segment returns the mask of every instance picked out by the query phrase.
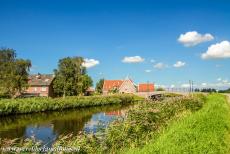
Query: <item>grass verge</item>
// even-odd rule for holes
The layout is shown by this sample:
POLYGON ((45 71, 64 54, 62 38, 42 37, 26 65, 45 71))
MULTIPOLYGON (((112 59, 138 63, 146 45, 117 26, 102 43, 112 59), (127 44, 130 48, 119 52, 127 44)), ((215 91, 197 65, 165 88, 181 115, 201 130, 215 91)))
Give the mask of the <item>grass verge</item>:
POLYGON ((12 114, 35 113, 34 112, 50 111, 68 109, 74 108, 78 108, 94 106, 98 106, 116 104, 125 104, 132 103, 138 99, 141 99, 134 95, 125 94, 121 95, 100 96, 91 96, 73 97, 75 96, 63 98, 43 98, 39 97, 35 98, 7 99, 1 99, 0 102, 0 116, 12 114))
POLYGON ((183 153, 194 153, 198 154, 209 153, 215 153, 222 154, 229 153, 230 145, 230 109, 229 105, 225 96, 217 94, 212 94, 207 97, 207 102, 202 109, 180 120, 175 122, 171 125, 164 131, 160 135, 157 139, 152 141, 142 149, 138 151, 137 149, 132 150, 128 153, 161 153, 165 154, 170 153, 170 154, 183 153))

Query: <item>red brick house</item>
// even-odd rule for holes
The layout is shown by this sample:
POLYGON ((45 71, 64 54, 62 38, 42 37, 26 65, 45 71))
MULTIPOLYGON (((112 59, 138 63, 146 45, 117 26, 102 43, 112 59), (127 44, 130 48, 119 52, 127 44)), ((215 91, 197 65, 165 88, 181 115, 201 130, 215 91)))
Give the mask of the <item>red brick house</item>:
POLYGON ((53 97, 53 85, 52 87, 53 83, 54 75, 50 74, 38 74, 34 75, 30 75, 29 78, 29 82, 28 80, 29 86, 30 87, 26 90, 25 94, 30 95, 38 96, 49 97, 53 97))
POLYGON ((103 89, 103 94, 108 94, 111 90, 116 89, 117 89, 119 93, 136 93, 136 87, 132 80, 128 78, 124 79, 126 80, 104 80, 103 89))
POLYGON ((154 84, 152 83, 140 83, 138 86, 138 92, 154 92, 154 84))

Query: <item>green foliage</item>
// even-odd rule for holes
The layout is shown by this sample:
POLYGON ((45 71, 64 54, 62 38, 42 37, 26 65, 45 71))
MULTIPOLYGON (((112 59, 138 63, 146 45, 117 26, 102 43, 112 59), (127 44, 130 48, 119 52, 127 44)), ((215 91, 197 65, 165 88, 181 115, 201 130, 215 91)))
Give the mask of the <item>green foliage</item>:
POLYGON ((165 89, 161 87, 160 87, 155 90, 157 91, 165 91, 165 89))
POLYGON ((96 84, 96 92, 102 94, 103 90, 104 79, 100 79, 96 84))
POLYGON ((15 50, 11 49, 0 49, 0 95, 5 96, 15 97, 16 95, 20 95, 28 86, 28 77, 29 73, 28 73, 31 66, 31 62, 28 60, 21 59, 17 59, 16 56, 15 50))
POLYGON ((119 89, 116 87, 113 88, 108 91, 109 94, 114 94, 119 93, 119 89))
POLYGON ((71 96, 63 98, 49 98, 43 97, 45 98, 39 97, 32 98, 10 99, 1 99, 0 102, 0 115, 28 113, 47 111, 57 110, 61 110, 69 108, 77 108, 95 106, 105 105, 112 104, 124 104, 131 103, 135 101, 135 99, 134 95, 130 95, 126 94, 128 95, 122 95, 102 96, 75 96, 71 96))
POLYGON ((55 148, 61 145, 67 145, 76 146, 80 147, 82 153, 117 153, 124 152, 128 149, 136 148, 137 147, 141 147, 148 143, 151 139, 155 138, 159 132, 163 127, 168 125, 169 121, 176 118, 185 112, 193 112, 196 105, 197 105, 196 109, 202 107, 201 103, 205 103, 200 99, 196 97, 177 97, 175 98, 171 98, 158 102, 142 102, 136 105, 133 109, 129 110, 126 118, 124 120, 123 118, 113 122, 104 132, 93 135, 95 136, 85 134, 78 136, 72 136, 66 140, 67 137, 60 137, 54 145, 55 148), (192 103, 189 105, 187 104, 192 103))
POLYGON ((230 88, 229 88, 225 90, 221 90, 217 92, 221 93, 230 93, 230 88))
POLYGON ((137 152, 137 149, 131 151, 130 153, 153 153, 166 154, 171 153, 169 154, 180 153, 201 153, 199 154, 208 153, 213 153, 224 154, 230 152, 230 148, 229 144, 230 138, 229 136, 230 132, 230 119, 229 121, 230 113, 230 108, 228 103, 226 99, 223 95, 216 94, 212 94, 207 97, 207 101, 201 110, 185 117, 178 121, 174 121, 170 126, 159 134, 158 138, 153 140, 141 150, 137 152))
POLYGON ((53 83, 54 93, 58 96, 64 96, 62 97, 69 96, 73 96, 80 95, 84 94, 89 87, 92 86, 93 82, 91 78, 91 77, 86 74, 86 68, 82 65, 84 61, 85 60, 81 57, 76 57, 70 58, 72 57, 68 57, 59 60, 58 69, 53 71, 55 72, 55 78, 53 83))

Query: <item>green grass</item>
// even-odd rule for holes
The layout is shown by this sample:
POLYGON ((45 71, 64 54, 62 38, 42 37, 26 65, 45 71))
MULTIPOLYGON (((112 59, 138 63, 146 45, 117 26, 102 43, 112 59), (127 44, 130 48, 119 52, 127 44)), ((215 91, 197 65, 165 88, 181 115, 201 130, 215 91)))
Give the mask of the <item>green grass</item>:
POLYGON ((76 147, 80 147, 82 153, 119 153, 122 151, 126 151, 126 149, 143 146, 158 133, 159 130, 166 125, 170 121, 175 118, 176 119, 182 114, 189 112, 195 112, 203 107, 204 101, 199 97, 171 97, 161 101, 149 102, 143 102, 136 104, 133 108, 129 110, 125 119, 119 119, 115 121, 108 126, 104 132, 99 132, 99 134, 93 135, 82 134, 78 136, 63 136, 59 137, 53 146, 56 147, 66 145, 76 147))
POLYGON ((140 150, 134 149, 129 152, 132 153, 159 153, 166 154, 168 153, 173 154, 190 153, 199 154, 209 153, 218 154, 222 154, 229 153, 230 143, 230 110, 229 105, 225 96, 217 94, 212 94, 207 97, 207 102, 202 109, 179 120, 173 123, 165 130, 164 130, 156 140, 151 140, 144 148, 140 150))
POLYGON ((0 102, 0 116, 4 115, 15 114, 32 113, 37 112, 50 111, 68 109, 74 108, 78 108, 94 106, 98 106, 116 104, 125 104, 132 103, 141 98, 138 97, 133 95, 123 94, 124 95, 119 95, 99 96, 85 96, 79 97, 75 96, 63 98, 43 98, 39 97, 35 98, 7 99, 1 99, 0 102))

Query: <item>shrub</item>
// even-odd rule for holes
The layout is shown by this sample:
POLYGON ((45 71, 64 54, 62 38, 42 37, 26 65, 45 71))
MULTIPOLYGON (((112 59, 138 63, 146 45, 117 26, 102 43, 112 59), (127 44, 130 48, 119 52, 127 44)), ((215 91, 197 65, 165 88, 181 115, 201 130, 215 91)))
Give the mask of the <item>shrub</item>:
POLYGON ((41 98, 41 97, 13 99, 1 99, 0 102, 0 115, 16 114, 29 113, 46 111, 59 110, 71 108, 78 108, 83 107, 96 106, 112 104, 125 104, 132 103, 136 101, 137 96, 126 94, 122 94, 124 95, 119 95, 99 96, 81 96, 83 97, 72 96, 64 98, 41 98))

